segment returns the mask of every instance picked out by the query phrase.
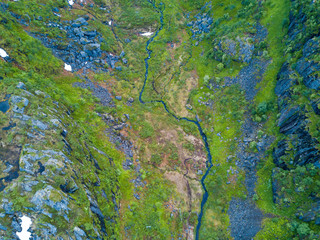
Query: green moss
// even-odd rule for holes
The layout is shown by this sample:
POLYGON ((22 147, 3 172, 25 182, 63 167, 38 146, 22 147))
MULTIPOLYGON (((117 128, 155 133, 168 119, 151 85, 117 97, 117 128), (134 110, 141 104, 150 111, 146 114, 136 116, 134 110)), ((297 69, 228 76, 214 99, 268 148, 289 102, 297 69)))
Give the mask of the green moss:
POLYGON ((264 220, 262 225, 262 229, 254 238, 255 240, 276 239, 286 240, 287 239, 292 239, 295 235, 291 230, 289 227, 289 222, 287 219, 283 218, 273 218, 271 219, 266 219, 264 220))

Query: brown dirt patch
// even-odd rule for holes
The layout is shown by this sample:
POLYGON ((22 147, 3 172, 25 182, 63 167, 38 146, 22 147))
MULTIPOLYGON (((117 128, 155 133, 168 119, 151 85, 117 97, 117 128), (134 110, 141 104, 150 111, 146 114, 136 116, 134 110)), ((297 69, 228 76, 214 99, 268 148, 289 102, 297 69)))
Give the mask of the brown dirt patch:
POLYGON ((170 100, 169 101, 170 105, 172 106, 179 116, 184 117, 188 116, 188 111, 185 106, 188 102, 190 92, 198 86, 198 76, 195 70, 193 71, 192 71, 188 77, 182 74, 179 80, 177 81, 181 81, 181 79, 185 79, 185 84, 182 86, 178 86, 177 82, 173 87, 169 88, 171 89, 168 92, 170 100))
POLYGON ((195 180, 191 180, 187 178, 182 174, 178 172, 170 171, 168 171, 163 175, 176 186, 177 191, 185 202, 184 207, 186 208, 185 211, 190 211, 188 210, 192 209, 192 211, 199 211, 200 202, 202 197, 202 190, 200 182, 195 180))

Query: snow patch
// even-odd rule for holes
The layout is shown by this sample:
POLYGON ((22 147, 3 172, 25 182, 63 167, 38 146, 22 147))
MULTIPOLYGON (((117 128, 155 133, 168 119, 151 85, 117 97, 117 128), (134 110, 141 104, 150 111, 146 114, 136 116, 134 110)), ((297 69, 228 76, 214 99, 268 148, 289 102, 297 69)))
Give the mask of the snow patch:
POLYGON ((31 233, 27 231, 30 227, 32 223, 32 221, 29 217, 25 216, 21 217, 20 216, 21 222, 22 220, 21 225, 22 231, 20 232, 16 232, 16 234, 19 238, 21 240, 29 240, 31 236, 31 233))
POLYGON ((64 69, 68 71, 72 71, 72 69, 71 65, 65 63, 64 68, 64 69))
POLYGON ((68 0, 69 5, 71 5, 71 7, 74 3, 74 1, 72 0, 68 0))
POLYGON ((3 59, 4 58, 9 56, 4 49, 0 48, 0 55, 3 59))
POLYGON ((147 32, 139 34, 142 36, 147 36, 147 37, 152 35, 154 33, 152 32, 147 32))

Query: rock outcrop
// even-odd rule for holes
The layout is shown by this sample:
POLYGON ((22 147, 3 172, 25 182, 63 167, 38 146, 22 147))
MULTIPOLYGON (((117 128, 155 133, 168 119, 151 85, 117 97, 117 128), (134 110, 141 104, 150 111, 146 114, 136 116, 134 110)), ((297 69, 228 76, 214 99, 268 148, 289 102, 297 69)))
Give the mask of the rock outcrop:
MULTIPOLYGON (((299 12, 291 12, 287 43, 292 54, 302 50, 302 55, 294 64, 293 61, 284 63, 278 74, 275 92, 278 98, 279 115, 278 124, 280 133, 282 133, 283 138, 277 145, 273 152, 273 158, 274 162, 277 167, 273 171, 272 177, 273 181, 272 188, 275 203, 279 203, 280 199, 284 197, 280 190, 280 181, 276 176, 281 169, 292 175, 299 166, 310 166, 310 164, 318 166, 320 159, 320 153, 318 147, 319 142, 310 129, 310 114, 319 115, 318 100, 312 100, 312 90, 320 90, 320 78, 319 76, 320 66, 316 58, 319 53, 319 48, 320 38, 313 35, 306 34, 302 39, 300 35, 305 29, 307 19, 302 10, 299 12), (301 95, 303 94, 307 100, 305 102, 297 101, 297 93, 301 95)), ((309 201, 305 201, 303 208, 297 215, 301 220, 308 222, 314 220, 319 208, 312 206, 316 203, 310 205, 309 201)), ((298 4, 298 1, 293 1, 293 5, 298 4)), ((297 188, 296 192, 302 191, 297 188)), ((293 182, 295 178, 293 174, 293 182)))
POLYGON ((77 127, 77 122, 68 115, 69 111, 64 105, 54 101, 48 94, 38 91, 32 92, 20 88, 20 82, 14 95, 7 96, 9 107, 5 113, 8 120, 2 124, 13 126, 2 130, 0 137, 0 158, 2 162, 1 166, 0 191, 1 200, 0 205, 1 210, 0 219, 0 239, 17 239, 16 233, 22 230, 19 218, 26 216, 32 220, 30 231, 32 239, 104 239, 113 234, 114 219, 117 215, 116 208, 117 202, 105 200, 114 198, 115 194, 113 189, 117 185, 114 180, 109 189, 100 180, 99 165, 102 161, 112 163, 107 155, 93 146, 84 150, 82 146, 87 146, 87 142, 74 141, 75 133, 72 126, 77 127), (94 173, 95 178, 86 178, 84 170, 94 173), (80 154, 77 160, 72 149, 76 149, 80 154), (110 206, 107 211, 105 206, 110 206), (100 202, 104 203, 102 208, 100 202))

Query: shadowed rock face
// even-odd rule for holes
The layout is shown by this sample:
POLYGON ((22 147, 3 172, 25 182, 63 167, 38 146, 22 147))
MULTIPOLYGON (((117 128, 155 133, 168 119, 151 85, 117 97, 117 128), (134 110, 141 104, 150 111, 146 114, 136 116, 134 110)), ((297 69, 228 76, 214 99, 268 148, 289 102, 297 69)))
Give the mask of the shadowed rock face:
POLYGON ((313 89, 318 90, 320 89, 320 75, 316 72, 320 72, 320 65, 313 60, 314 57, 319 54, 320 50, 320 37, 315 37, 306 42, 303 48, 303 55, 301 59, 297 62, 296 69, 299 74, 303 77, 303 81, 305 85, 309 88, 313 89))
MULTIPOLYGON (((308 118, 308 108, 319 116, 320 112, 318 106, 319 100, 310 100, 309 106, 299 104, 293 97, 293 87, 303 84, 309 89, 320 90, 320 78, 317 72, 320 72, 320 65, 314 60, 319 53, 320 37, 311 36, 303 41, 297 41, 298 34, 304 31, 304 25, 308 18, 300 11, 295 18, 292 12, 290 15, 290 23, 288 33, 289 38, 287 42, 295 43, 292 47, 292 51, 297 51, 302 50, 302 57, 297 60, 296 64, 284 63, 278 74, 275 92, 278 98, 278 103, 280 115, 278 120, 279 132, 285 135, 284 139, 278 142, 277 146, 273 151, 273 161, 277 167, 273 169, 272 178, 273 201, 276 203, 282 202, 284 195, 281 191, 282 186, 276 177, 277 173, 285 171, 309 164, 319 165, 320 157, 320 153, 316 146, 320 143, 316 139, 311 136, 308 126, 309 119, 308 118), (300 76, 303 81, 297 81, 300 76)), ((308 222, 316 219, 315 217, 318 213, 318 200, 314 198, 315 205, 310 207, 309 211, 297 213, 297 217, 302 220, 308 222)), ((320 220, 316 220, 316 224, 320 224, 320 220)))
MULTIPOLYGON (((286 167, 281 163, 280 158, 289 154, 288 150, 295 151, 294 158, 294 164, 299 165, 303 165, 309 163, 313 163, 320 160, 320 154, 314 145, 318 144, 317 140, 312 138, 307 129, 306 114, 306 110, 298 105, 292 105, 295 103, 291 99, 291 87, 297 82, 291 78, 292 71, 288 65, 289 64, 284 64, 278 75, 278 82, 275 91, 278 97, 278 103, 280 114, 278 125, 280 128, 280 132, 287 136, 286 140, 279 142, 277 147, 274 151, 274 161, 277 166, 284 168, 286 167), (295 149, 289 149, 286 147, 290 141, 294 148, 295 149)), ((317 114, 318 108, 316 103, 312 102, 310 104, 317 114)))
POLYGON ((286 155, 286 150, 288 149, 288 145, 286 141, 284 140, 280 141, 279 142, 277 148, 274 148, 273 153, 273 160, 276 166, 284 169, 288 169, 286 163, 284 163, 281 159, 281 157, 286 155))
MULTIPOLYGON (((317 140, 312 138, 307 129, 307 120, 305 108, 295 104, 291 99, 292 93, 291 87, 299 83, 293 77, 294 72, 289 64, 285 63, 280 70, 278 77, 278 81, 275 90, 275 92, 278 97, 278 103, 280 114, 278 125, 280 128, 280 133, 287 135, 286 140, 279 142, 277 147, 274 151, 274 161, 277 166, 285 169, 286 167, 280 158, 289 154, 289 150, 295 152, 294 156, 293 163, 297 165, 303 165, 309 163, 314 163, 320 160, 320 152, 314 147, 318 144, 317 140), (294 146, 294 149, 289 149, 286 147, 289 142, 294 146)), ((313 38, 306 42, 303 48, 303 56, 297 63, 296 70, 303 78, 303 83, 309 88, 314 89, 318 89, 320 83, 320 79, 313 72, 320 70, 320 66, 312 61, 309 61, 308 58, 313 58, 319 49, 319 38, 313 38)), ((320 113, 317 102, 309 102, 316 115, 320 113)))
POLYGON ((278 121, 278 125, 280 128, 280 132, 287 135, 290 134, 295 133, 299 127, 300 127, 303 122, 303 116, 301 115, 301 111, 299 106, 292 106, 294 107, 289 107, 281 111, 281 115, 278 121))

